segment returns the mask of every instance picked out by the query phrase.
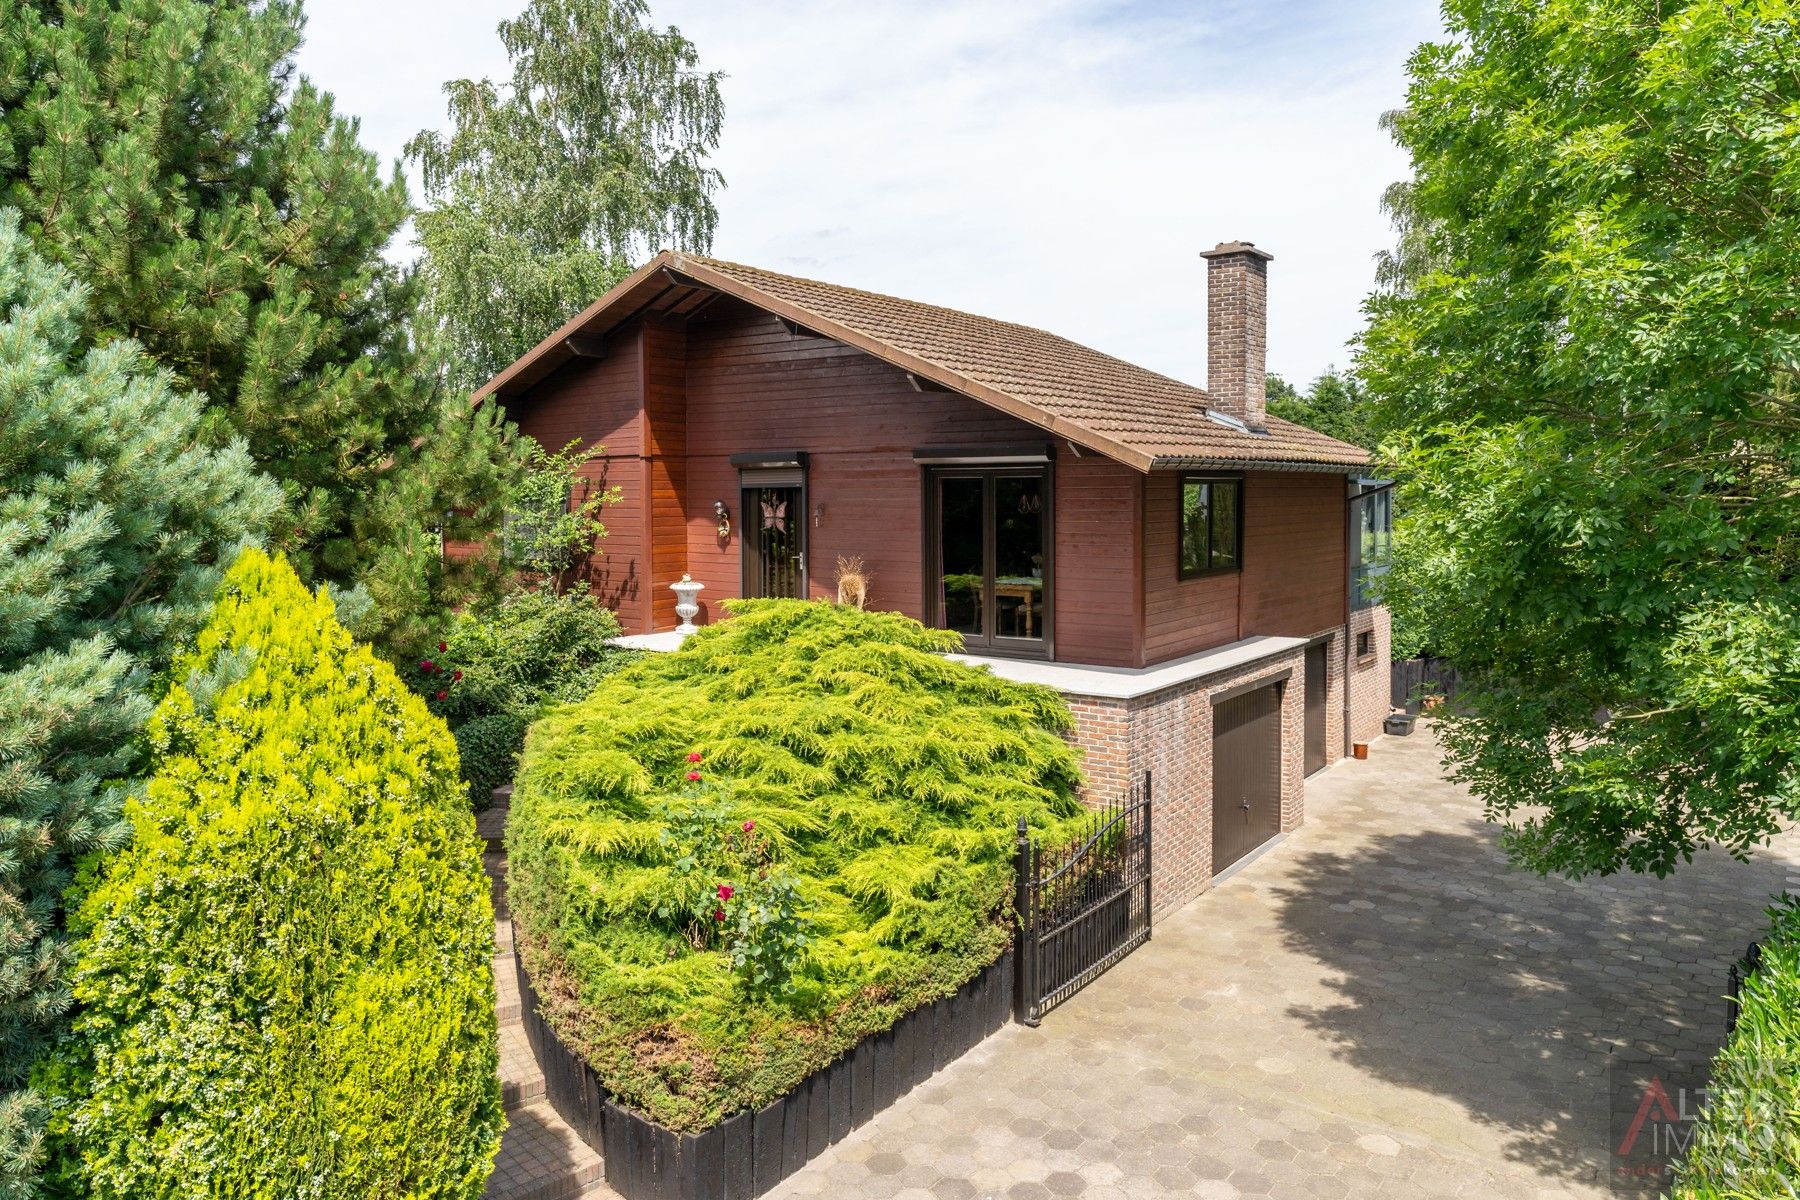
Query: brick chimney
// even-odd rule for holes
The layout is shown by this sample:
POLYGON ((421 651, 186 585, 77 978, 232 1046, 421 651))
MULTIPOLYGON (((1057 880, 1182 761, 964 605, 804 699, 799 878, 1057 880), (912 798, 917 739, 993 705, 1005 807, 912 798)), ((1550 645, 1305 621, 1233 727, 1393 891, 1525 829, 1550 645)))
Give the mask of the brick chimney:
POLYGON ((1207 309, 1208 365, 1207 389, 1212 407, 1240 420, 1258 432, 1265 428, 1266 399, 1265 395, 1267 264, 1274 256, 1245 241, 1230 241, 1200 255, 1208 260, 1207 309))

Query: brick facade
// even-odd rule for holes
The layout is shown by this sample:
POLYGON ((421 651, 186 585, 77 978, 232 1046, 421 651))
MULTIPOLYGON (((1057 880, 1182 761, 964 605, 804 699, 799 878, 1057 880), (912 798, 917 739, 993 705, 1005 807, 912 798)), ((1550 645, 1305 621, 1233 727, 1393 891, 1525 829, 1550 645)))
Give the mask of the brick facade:
POLYGON ((1383 722, 1391 710, 1391 613, 1384 605, 1352 613, 1349 628, 1351 638, 1366 632, 1372 635, 1372 654, 1359 658, 1352 654, 1350 677, 1351 741, 1371 743, 1381 734, 1383 722))
MULTIPOLYGON (((1153 780, 1153 904, 1159 917, 1199 895, 1212 884, 1212 706, 1216 695, 1239 685, 1286 672, 1281 711, 1281 831, 1291 831, 1304 821, 1305 647, 1298 647, 1240 667, 1225 670, 1128 700, 1069 694, 1064 696, 1076 720, 1070 739, 1084 753, 1084 802, 1095 806, 1119 797, 1148 770, 1153 780)), ((1384 607, 1353 613, 1351 622, 1314 638, 1326 644, 1326 765, 1346 756, 1345 698, 1348 687, 1351 741, 1373 742, 1379 735, 1388 708, 1389 613, 1384 607), (1354 654, 1355 635, 1370 632, 1374 654, 1359 661, 1354 654)))
POLYGON ((1071 740, 1084 751, 1088 780, 1083 799, 1094 805, 1117 797, 1147 770, 1153 779, 1153 901, 1158 914, 1173 910, 1207 889, 1212 880, 1212 703, 1216 693, 1288 670, 1282 698, 1281 828, 1285 833, 1303 821, 1304 651, 1296 648, 1251 664, 1203 677, 1130 700, 1067 696, 1077 721, 1071 740))

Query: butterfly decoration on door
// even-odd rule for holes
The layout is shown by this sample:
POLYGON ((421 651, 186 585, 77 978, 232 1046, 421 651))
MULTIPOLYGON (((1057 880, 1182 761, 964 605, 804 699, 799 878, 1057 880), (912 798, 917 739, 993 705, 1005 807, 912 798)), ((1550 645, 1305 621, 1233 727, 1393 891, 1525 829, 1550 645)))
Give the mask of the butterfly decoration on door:
POLYGON ((775 499, 763 498, 760 503, 763 529, 783 533, 787 533, 787 511, 788 505, 786 499, 775 499))

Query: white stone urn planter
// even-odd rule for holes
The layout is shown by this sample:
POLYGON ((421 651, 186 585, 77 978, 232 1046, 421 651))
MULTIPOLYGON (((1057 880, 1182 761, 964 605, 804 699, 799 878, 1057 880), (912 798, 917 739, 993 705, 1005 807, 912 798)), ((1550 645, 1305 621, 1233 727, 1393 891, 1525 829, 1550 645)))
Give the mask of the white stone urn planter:
POLYGON ((697 629, 692 621, 699 611, 697 596, 705 585, 692 580, 685 572, 680 580, 669 585, 678 596, 675 611, 681 622, 677 627, 676 632, 682 634, 694 633, 697 629))

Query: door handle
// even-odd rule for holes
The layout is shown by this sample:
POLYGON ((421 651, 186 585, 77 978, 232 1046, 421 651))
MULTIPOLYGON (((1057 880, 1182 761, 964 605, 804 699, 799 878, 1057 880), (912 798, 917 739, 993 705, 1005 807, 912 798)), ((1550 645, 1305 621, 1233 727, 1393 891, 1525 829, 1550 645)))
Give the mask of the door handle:
POLYGON ((1248 811, 1252 808, 1250 802, 1245 801, 1239 806, 1246 811, 1248 811))

